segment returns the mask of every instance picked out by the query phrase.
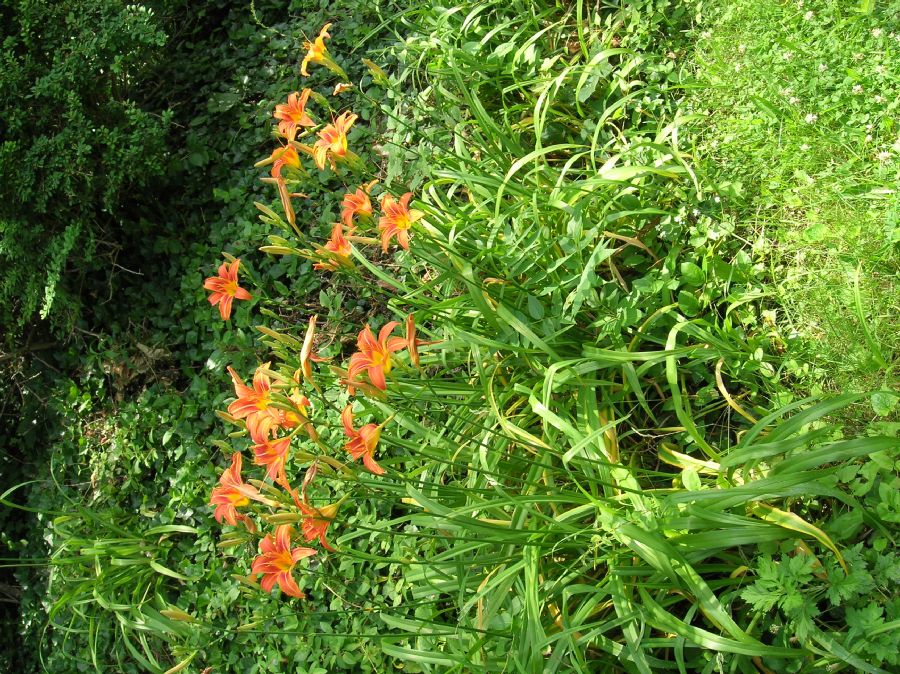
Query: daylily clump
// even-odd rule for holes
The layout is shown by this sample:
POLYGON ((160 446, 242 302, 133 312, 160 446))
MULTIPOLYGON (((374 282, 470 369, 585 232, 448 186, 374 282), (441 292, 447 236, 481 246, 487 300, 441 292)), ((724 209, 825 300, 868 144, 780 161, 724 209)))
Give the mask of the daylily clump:
MULTIPOLYGON (((335 438, 326 425, 321 439, 315 426, 312 404, 303 392, 312 388, 325 403, 318 414, 326 413, 334 398, 314 378, 314 364, 327 360, 316 354, 316 315, 311 316, 301 345, 295 337, 258 326, 259 331, 276 340, 283 362, 273 370, 271 360, 258 366, 248 386, 232 367, 227 367, 236 397, 219 416, 244 429, 230 434, 234 438, 248 437, 254 465, 264 469, 263 479, 246 484, 241 477, 242 453, 236 450, 210 498, 216 520, 245 529, 227 545, 240 545, 250 536, 260 536, 255 519, 276 526, 275 533, 266 533, 259 543, 259 554, 252 563, 252 574, 261 575, 261 589, 271 592, 277 584, 287 596, 305 597, 292 574, 298 560, 317 554, 313 548, 292 547, 292 524, 299 524, 301 538, 337 553, 325 536, 347 494, 328 506, 314 507, 307 498, 317 476, 324 473, 325 479, 353 472, 345 455, 337 457, 327 443, 335 438), (291 487, 291 479, 306 464, 301 490, 291 487)), ((288 189, 308 176, 300 158, 310 155, 319 169, 345 167, 353 176, 367 172, 366 164, 349 149, 347 134, 359 117, 347 110, 317 130, 317 140, 311 145, 297 141, 317 124, 305 109, 313 91, 307 88, 289 95, 286 102, 275 106, 274 116, 282 143, 255 166, 271 166, 270 175, 262 181, 276 184, 289 227, 279 223, 303 242, 308 236, 299 228, 291 198, 307 196, 288 189)), ((346 370, 331 365, 332 380, 355 396, 357 388, 367 396, 387 401, 388 379, 400 351, 408 349, 411 365, 419 366, 418 346, 436 343, 418 339, 412 314, 407 319, 403 338, 392 334, 400 324, 391 320, 379 330, 377 338, 367 323, 357 336, 357 351, 351 355, 346 370)), ((261 249, 270 254, 297 254, 313 260, 315 270, 355 272, 354 245, 378 245, 378 239, 356 232, 374 228, 375 218, 371 190, 378 180, 370 180, 342 196, 340 222, 333 223, 328 241, 301 250, 282 237, 270 236, 273 245, 261 249)), ((352 402, 340 414, 345 451, 374 475, 386 474, 375 458, 385 421, 354 427, 352 402)), ((392 238, 408 251, 410 226, 424 216, 422 212, 408 209, 412 193, 407 192, 398 199, 387 193, 380 197, 380 216, 377 223, 384 252, 392 238)), ((219 276, 205 280, 205 287, 214 292, 210 299, 227 320, 233 299, 250 299, 250 295, 236 284, 239 260, 220 266, 219 276)), ((345 77, 324 46, 331 24, 326 24, 313 42, 307 42, 301 72, 306 77, 309 63, 318 63, 345 77)), ((342 81, 334 87, 334 96, 350 89, 353 85, 342 81)), ((268 221, 279 219, 272 210, 258 203, 268 221)))
POLYGON ((236 259, 229 265, 223 262, 218 269, 218 276, 207 278, 204 283, 204 289, 213 291, 208 300, 212 306, 218 306, 222 320, 229 320, 233 299, 248 300, 253 299, 249 292, 238 286, 238 271, 240 263, 240 259, 236 259))

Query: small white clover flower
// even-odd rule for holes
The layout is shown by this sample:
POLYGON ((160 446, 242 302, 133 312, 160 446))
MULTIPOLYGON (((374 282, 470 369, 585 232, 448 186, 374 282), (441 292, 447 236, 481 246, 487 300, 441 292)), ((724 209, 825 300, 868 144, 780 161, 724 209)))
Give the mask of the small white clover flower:
POLYGON ((876 157, 878 161, 884 163, 891 159, 892 154, 889 150, 885 150, 878 153, 876 157))
POLYGON ((820 63, 818 67, 819 72, 825 72, 828 68, 828 66, 824 63, 820 63))
POLYGON ((734 66, 735 72, 739 72, 741 71, 743 67, 741 63, 735 63, 734 66))
POLYGON ((872 142, 873 138, 872 134, 867 134, 865 137, 865 142, 868 143, 872 142))
POLYGON ((810 21, 813 17, 815 13, 811 10, 810 10, 805 13, 804 18, 806 21, 810 21))
POLYGON ((720 196, 716 195, 713 200, 714 200, 715 203, 720 203, 721 201, 721 200, 720 196))
POLYGON ((804 119, 806 123, 810 124, 814 124, 817 120, 819 116, 813 113, 808 113, 805 117, 804 119))
POLYGON ((863 60, 866 56, 862 53, 858 52, 853 54, 853 58, 854 60, 859 61, 863 60))
POLYGON ((738 51, 740 54, 744 54, 746 51, 746 45, 744 44, 740 44, 738 47, 738 51))
POLYGON ((711 31, 707 30, 706 30, 701 33, 701 37, 704 39, 710 39, 712 35, 711 31))
POLYGON ((858 84, 857 84, 852 87, 852 93, 854 94, 858 94, 862 93, 863 89, 862 85, 858 84))
POLYGON ((800 150, 804 152, 808 151, 810 148, 811 147, 807 144, 805 143, 800 145, 800 150))
POLYGON ((787 51, 783 52, 782 56, 784 60, 789 61, 793 58, 793 53, 790 51, 787 51))
POLYGON ((880 28, 874 28, 872 31, 872 36, 877 39, 881 37, 884 31, 880 28))
POLYGON ((795 105, 800 102, 798 98, 793 96, 788 99, 789 104, 794 105, 795 105))
POLYGON ((873 99, 875 103, 880 104, 884 102, 884 97, 880 95, 875 95, 873 99))

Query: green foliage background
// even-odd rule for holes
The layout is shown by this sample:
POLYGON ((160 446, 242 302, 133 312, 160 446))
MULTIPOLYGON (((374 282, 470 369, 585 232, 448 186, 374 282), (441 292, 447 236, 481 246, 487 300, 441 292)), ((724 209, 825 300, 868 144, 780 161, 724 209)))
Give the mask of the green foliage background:
MULTIPOLYGON (((380 165, 392 190, 452 185, 474 197, 446 203, 477 273, 521 281, 496 296, 512 308, 497 337, 526 376, 505 397, 540 395, 540 358, 518 323, 573 359, 581 347, 624 349, 636 336, 661 349, 673 324, 666 318, 644 333, 644 321, 669 306, 703 327, 691 335, 722 349, 729 385, 757 415, 797 400, 799 390, 835 387, 812 355, 816 346, 781 322, 777 268, 747 232, 759 207, 778 223, 778 204, 809 195, 784 177, 797 172, 767 140, 803 124, 744 96, 730 73, 709 87, 699 63, 717 57, 749 24, 694 0, 621 0, 585 10, 584 3, 462 3, 449 7, 380 2, 240 1, 18 1, 0 6, 4 37, 0 67, 0 315, 4 388, 0 415, 0 491, 36 479, 3 498, 30 511, 0 510, 0 589, 15 601, 1 604, 0 667, 12 671, 162 671, 195 656, 188 669, 244 672, 445 671, 488 652, 500 666, 540 667, 544 657, 527 649, 544 636, 530 611, 533 591, 558 602, 569 633, 596 628, 611 651, 559 648, 572 670, 636 671, 628 661, 670 664, 685 656, 696 671, 719 671, 726 657, 676 646, 674 660, 655 659, 672 645, 640 605, 644 591, 675 612, 679 603, 648 564, 638 567, 607 519, 539 541, 522 560, 540 567, 532 552, 545 549, 545 568, 592 574, 599 563, 622 566, 618 593, 597 620, 576 601, 604 584, 539 583, 534 576, 507 574, 489 603, 491 643, 484 646, 456 601, 474 592, 469 536, 488 561, 509 542, 466 521, 452 524, 459 541, 442 533, 447 522, 398 503, 417 482, 370 486, 338 524, 346 555, 310 569, 310 602, 299 604, 246 592, 231 575, 246 571, 246 555, 216 549, 222 535, 206 502, 225 461, 215 442, 230 441, 214 411, 228 404, 227 364, 245 373, 268 356, 253 329, 260 319, 296 336, 309 313, 321 315, 332 356, 352 350, 353 326, 400 311, 392 295, 361 278, 328 289, 301 257, 268 258, 256 251, 269 234, 252 203, 275 201, 251 165, 271 152, 271 109, 303 84, 296 73, 305 33, 337 18, 331 50, 367 95, 350 143, 380 165), (639 190, 609 190, 556 218, 543 171, 558 171, 554 153, 541 169, 509 182, 510 195, 492 200, 515 159, 534 148, 568 144, 614 152, 679 174, 641 177, 639 190), (254 303, 239 303, 229 325, 214 319, 200 286, 224 251, 236 254, 257 289, 254 303), (646 239, 653 254, 634 248, 618 259, 627 289, 597 264, 601 221, 646 239), (697 171, 700 191, 668 152, 667 124, 710 107, 757 110, 759 120, 694 121, 680 125, 684 164, 697 171), (642 94, 638 102, 619 81, 626 57, 598 55, 604 47, 637 53, 626 79, 642 94), (389 72, 393 86, 378 86, 359 61, 366 54, 389 72), (172 603, 191 610, 202 630, 159 613, 172 603), (574 16, 594 17, 581 28, 603 35, 609 44, 582 43, 574 16), (619 105, 628 112, 605 128, 594 121, 619 105), (439 556, 451 574, 407 562, 439 556), (582 49, 592 68, 563 73, 582 49), (492 232, 492 250, 478 250, 485 227, 492 232), (538 127, 531 115, 540 100, 548 101, 538 127)), ((853 572, 847 576, 829 556, 821 569, 797 552, 796 539, 764 532, 742 507, 711 503, 718 484, 702 471, 665 465, 650 422, 632 435, 634 469, 666 529, 683 529, 678 546, 696 545, 691 557, 740 622, 772 646, 792 648, 815 632, 854 657, 886 667, 897 664, 888 639, 898 611, 893 530, 898 513, 895 453, 879 451, 872 460, 843 460, 785 496, 783 505, 819 526, 839 544, 853 572), (752 541, 718 557, 710 541, 724 534, 707 522, 739 522, 752 541), (710 509, 680 516, 699 493, 710 509)), ((509 514, 482 473, 471 477, 446 438, 469 432, 462 414, 438 396, 423 400, 447 426, 432 432, 437 502, 464 509, 473 497, 499 518, 509 514)), ((846 438, 897 435, 890 329, 880 341, 886 366, 868 363, 863 382, 883 390, 876 402, 854 401, 848 427, 811 417, 802 449, 821 450, 846 438)), ((679 371, 694 420, 729 448, 750 426, 730 414, 717 391, 713 363, 700 359, 679 371)), ((305 206, 311 238, 324 238, 339 209, 333 176, 316 177, 305 206)), ((852 25, 859 45, 889 16, 885 4, 869 17, 826 3, 807 3, 852 25)), ((747 10, 767 27, 801 25, 803 11, 773 0, 747 10)), ((885 214, 875 264, 885 279, 895 272, 896 237, 885 214)), ((849 159, 838 173, 865 176, 865 188, 893 185, 889 169, 849 159)), ((515 421, 555 439, 563 454, 572 438, 532 408, 515 421)), ((417 471, 417 438, 398 430, 391 440, 397 466, 417 471)), ((499 488, 513 490, 532 465, 514 455, 498 463, 499 488)), ((631 393, 598 378, 593 384, 638 419, 648 418, 631 393)), ((671 399, 651 392, 643 403, 669 427, 681 425, 671 399)), ((579 390, 554 409, 584 433, 579 390)), ((766 70, 784 65, 760 26, 756 28, 766 70)), ((824 661, 769 660, 774 671, 814 671, 824 661)), ((391 270, 412 284, 424 268, 400 259, 391 270)), ((640 372, 666 385, 666 364, 652 363, 640 372)), ((692 453, 695 442, 682 429, 668 445, 692 453)), ((573 499, 567 472, 548 499, 573 499)), ((448 282, 448 308, 467 294, 448 282)), ((829 156, 830 141, 817 135, 815 155, 829 156)), ((872 120, 837 97, 859 125, 872 120)), ((842 145, 841 119, 834 119, 834 145, 842 145)), ((891 306, 866 279, 863 291, 891 306)), ((462 313, 454 331, 475 330, 462 313)), ((747 662, 734 657, 731 671, 747 671, 747 662)))

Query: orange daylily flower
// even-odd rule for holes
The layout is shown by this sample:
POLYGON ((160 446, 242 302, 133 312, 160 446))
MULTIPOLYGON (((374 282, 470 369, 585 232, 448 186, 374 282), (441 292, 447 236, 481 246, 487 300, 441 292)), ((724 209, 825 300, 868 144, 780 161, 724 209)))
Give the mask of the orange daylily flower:
POLYGON ((254 561, 251 568, 253 574, 262 574, 261 586, 264 591, 271 592, 277 582, 283 593, 298 598, 305 598, 304 594, 299 588, 292 576, 292 570, 296 563, 302 559, 316 554, 315 549, 300 547, 291 549, 291 536, 292 530, 290 525, 281 525, 276 528, 275 535, 267 534, 260 544, 260 554, 254 561))
POLYGON ((284 411, 277 408, 271 407, 272 400, 271 393, 271 382, 269 376, 261 371, 269 368, 270 363, 268 362, 258 367, 254 375, 252 388, 245 385, 237 373, 229 365, 228 370, 232 378, 237 398, 228 408, 228 413, 236 419, 244 419, 251 438, 257 443, 264 443, 268 437, 271 431, 285 423, 284 411))
POLYGON ((246 517, 238 514, 236 508, 248 505, 251 499, 256 499, 259 495, 258 489, 243 482, 240 474, 242 465, 242 455, 237 451, 232 457, 231 466, 225 470, 219 480, 220 485, 213 489, 209 505, 215 505, 214 517, 220 524, 224 520, 232 526, 237 526, 237 521, 246 517))
POLYGON ((380 436, 382 426, 377 426, 373 423, 369 423, 357 430, 353 428, 352 406, 348 405, 342 412, 341 417, 345 433, 349 439, 344 448, 350 453, 354 460, 362 458, 364 466, 371 472, 377 475, 385 474, 385 470, 379 466, 374 459, 374 455, 380 436))
POLYGON ((282 421, 278 426, 289 429, 294 428, 303 423, 309 423, 309 416, 305 408, 311 408, 312 404, 307 397, 295 391, 288 398, 295 409, 290 411, 284 410, 278 410, 283 413, 282 421))
POLYGON ((346 239, 343 234, 343 228, 341 223, 336 223, 333 228, 331 236, 329 240, 320 251, 328 256, 328 260, 314 264, 314 269, 336 271, 341 267, 352 267, 353 264, 350 258, 352 251, 352 246, 346 239))
POLYGON ((400 246, 409 251, 409 238, 408 231, 412 224, 424 216, 423 212, 416 210, 411 210, 407 207, 413 193, 407 192, 398 201, 390 194, 383 195, 380 202, 383 215, 379 219, 378 227, 381 232, 381 237, 383 252, 386 252, 391 238, 395 235, 400 246))
POLYGON ((289 490, 289 484, 285 470, 285 464, 289 453, 291 437, 282 438, 266 440, 253 446, 254 456, 254 464, 267 467, 267 476, 289 490))
POLYGON ((359 116, 346 110, 336 119, 318 132, 319 140, 313 145, 313 158, 318 168, 324 171, 326 159, 329 159, 333 169, 335 164, 334 157, 342 158, 346 157, 348 153, 347 133, 359 116))
POLYGON ((333 365, 329 368, 337 379, 338 385, 347 387, 349 395, 354 396, 357 388, 361 390, 367 397, 381 399, 386 399, 385 393, 371 384, 358 380, 351 380, 346 370, 333 365))
POLYGON ((331 551, 335 550, 326 540, 325 535, 328 527, 333 521, 338 510, 339 504, 337 503, 321 508, 315 508, 303 502, 297 501, 296 503, 304 517, 301 523, 301 530, 306 541, 310 541, 318 539, 324 548, 331 551))
POLYGON ((272 164, 271 175, 273 179, 262 179, 268 182, 274 182, 277 187, 284 212, 288 221, 292 226, 296 226, 296 216, 291 201, 291 197, 298 196, 305 197, 306 195, 298 193, 291 194, 288 190, 286 180, 281 174, 285 166, 298 170, 302 168, 297 150, 292 144, 275 149, 269 157, 256 163, 256 167, 272 164))
POLYGON ((305 110, 306 105, 312 89, 307 88, 301 93, 295 92, 290 94, 286 104, 280 104, 275 107, 274 117, 279 120, 278 131, 289 140, 294 139, 300 127, 307 127, 316 126, 305 110))
POLYGON ((366 188, 358 187, 354 193, 345 194, 342 201, 342 207, 341 218, 343 223, 349 228, 353 228, 353 216, 360 215, 367 218, 373 217, 373 208, 368 193, 372 186, 377 181, 373 181, 364 187, 366 188))
POLYGON ((341 82, 336 85, 333 90, 332 96, 336 96, 345 91, 352 89, 354 85, 349 83, 341 82))
POLYGON ((377 341, 368 325, 358 334, 358 347, 359 351, 351 356, 348 371, 348 379, 352 381, 365 369, 372 384, 382 391, 386 390, 386 381, 385 377, 390 371, 392 366, 391 353, 405 348, 407 344, 405 339, 398 337, 390 337, 390 333, 400 323, 393 321, 382 327, 377 341))
POLYGON ((276 148, 272 153, 269 159, 273 164, 271 171, 271 176, 277 180, 281 179, 281 169, 286 166, 295 169, 300 169, 301 163, 296 149, 290 145, 281 147, 276 148))
POLYGON ((304 47, 307 51, 301 64, 301 75, 305 76, 309 76, 307 68, 309 63, 317 63, 323 65, 330 70, 345 80, 348 79, 346 74, 334 60, 328 52, 324 39, 330 39, 331 35, 327 32, 333 23, 328 23, 321 30, 319 34, 313 42, 304 41, 304 47))
POLYGON ((238 286, 238 269, 241 261, 237 259, 230 264, 223 262, 218 269, 218 276, 205 279, 203 288, 214 292, 207 298, 211 305, 219 304, 219 311, 223 320, 229 320, 233 299, 247 300, 252 299, 250 293, 238 286))

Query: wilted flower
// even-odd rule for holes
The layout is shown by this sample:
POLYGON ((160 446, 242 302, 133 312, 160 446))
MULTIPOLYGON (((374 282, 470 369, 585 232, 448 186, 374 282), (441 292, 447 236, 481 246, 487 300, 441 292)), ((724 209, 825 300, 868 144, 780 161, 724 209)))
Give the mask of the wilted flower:
POLYGON ((259 545, 261 553, 254 561, 252 565, 252 573, 263 575, 260 585, 264 591, 269 592, 273 589, 276 583, 286 595, 304 599, 304 594, 299 588, 292 576, 292 569, 299 560, 316 554, 315 549, 300 547, 291 549, 291 525, 281 525, 276 528, 275 537, 268 533, 259 545))
POLYGON ((300 368, 294 375, 295 380, 299 381, 301 374, 305 381, 309 382, 315 389, 320 390, 313 379, 312 362, 323 362, 331 359, 321 357, 316 354, 313 349, 315 340, 315 335, 317 316, 312 315, 309 320, 307 329, 301 349, 300 360, 300 368))
POLYGON ((411 362, 418 367, 420 363, 419 359, 418 346, 438 344, 438 341, 427 341, 421 340, 416 337, 416 329, 413 314, 408 314, 406 322, 406 346, 409 352, 411 362))
POLYGON ((204 282, 204 288, 213 292, 208 298, 209 303, 214 306, 218 303, 220 314, 223 320, 229 320, 233 299, 248 300, 252 299, 250 293, 238 286, 237 279, 240 260, 236 259, 229 265, 223 262, 218 269, 218 276, 207 278, 204 282))
POLYGON ((397 202, 391 194, 383 195, 380 202, 382 215, 379 220, 378 227, 381 232, 382 251, 386 252, 391 238, 396 235, 398 243, 402 248, 409 250, 409 236, 408 231, 412 224, 424 216, 423 212, 416 210, 411 210, 407 207, 413 193, 407 192, 397 202))

